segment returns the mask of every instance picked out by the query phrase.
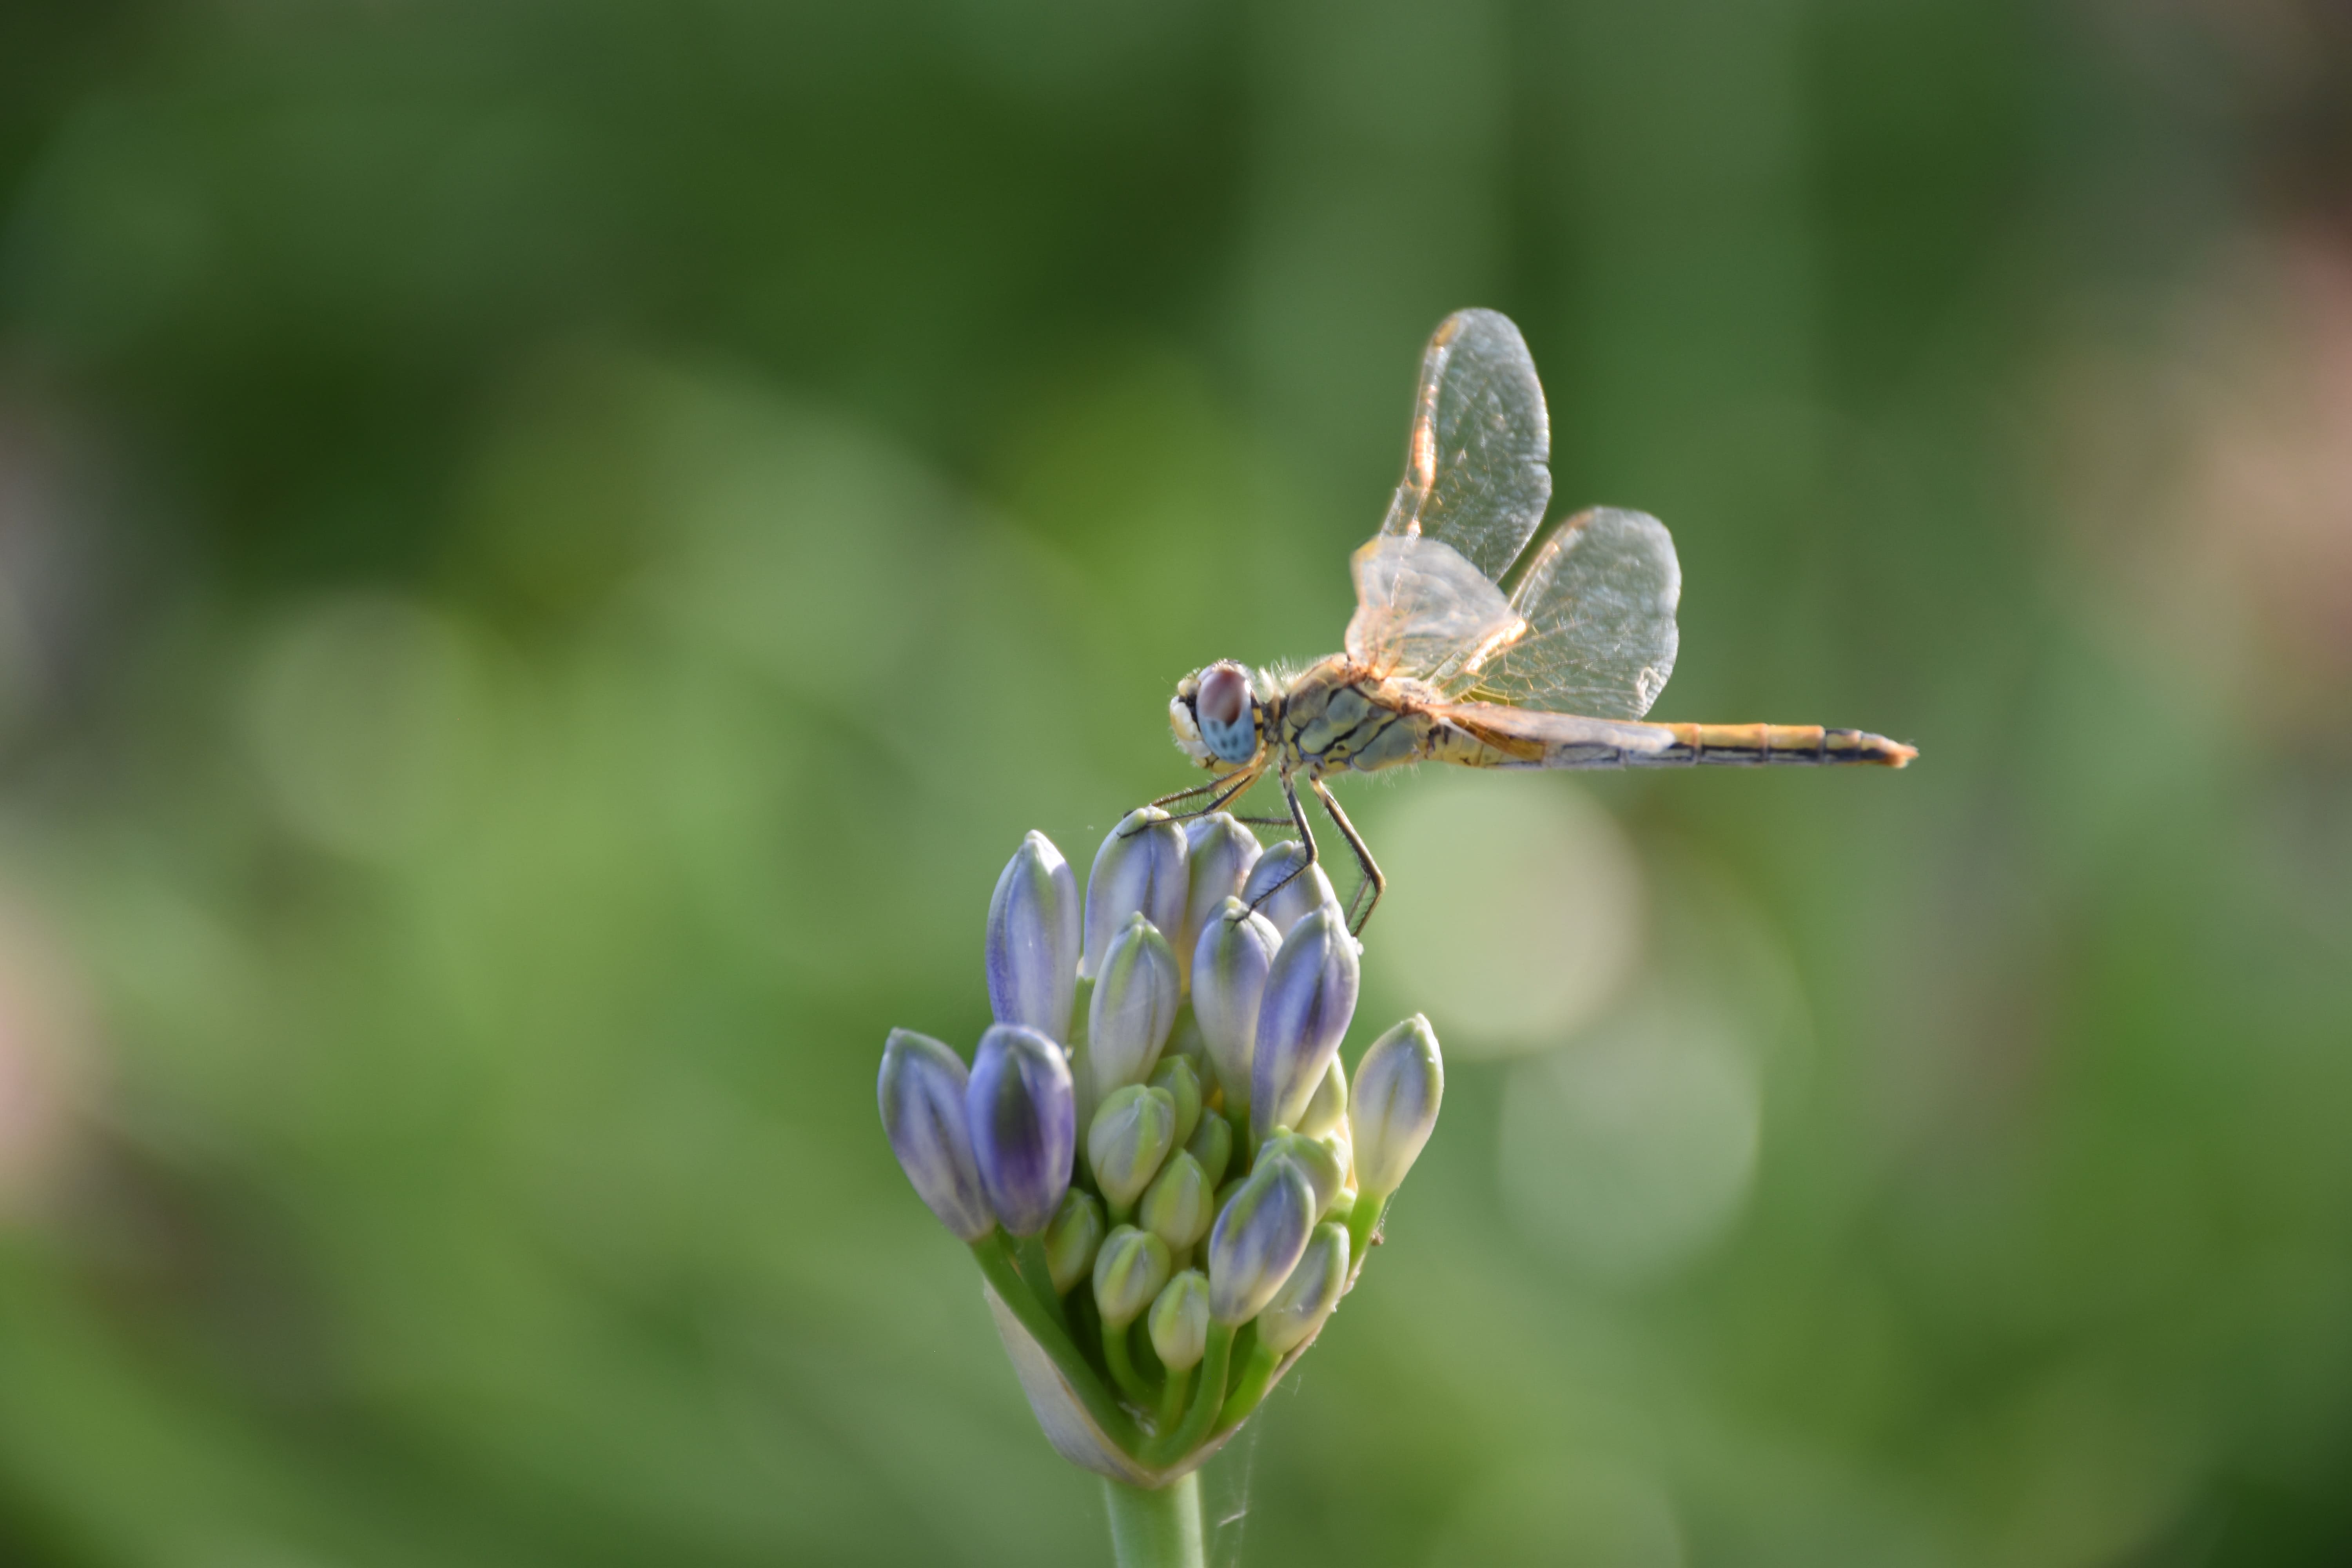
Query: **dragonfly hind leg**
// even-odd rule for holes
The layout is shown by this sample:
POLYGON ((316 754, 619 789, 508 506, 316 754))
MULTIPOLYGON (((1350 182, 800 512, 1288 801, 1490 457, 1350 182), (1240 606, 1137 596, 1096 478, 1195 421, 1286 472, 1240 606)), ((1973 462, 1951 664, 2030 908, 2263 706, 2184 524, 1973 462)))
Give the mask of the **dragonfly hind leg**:
POLYGON ((1363 839, 1320 778, 1310 779, 1310 786, 1348 844, 1359 864, 1362 880, 1349 900, 1349 934, 1360 936, 1384 891, 1386 879, 1363 839), (1354 910, 1359 900, 1365 904, 1360 916, 1354 910))

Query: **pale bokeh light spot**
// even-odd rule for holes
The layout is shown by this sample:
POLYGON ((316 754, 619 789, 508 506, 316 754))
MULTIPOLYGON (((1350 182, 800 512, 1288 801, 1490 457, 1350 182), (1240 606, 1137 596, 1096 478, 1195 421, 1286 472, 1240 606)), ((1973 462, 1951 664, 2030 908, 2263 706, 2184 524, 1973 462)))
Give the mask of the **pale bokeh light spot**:
POLYGON ((1390 879, 1390 890, 1368 935, 1381 963, 1395 965, 1401 989, 1439 1024, 1449 1052, 1467 1058, 1507 1056, 1558 1045, 1601 1011, 1616 994, 1638 955, 1643 920, 1643 875, 1631 846, 1612 817, 1581 791, 1554 777, 1427 770, 1410 781, 1372 841, 1390 879))
POLYGON ((1736 1218, 1752 1184, 1760 1135, 1760 1086, 1745 1044, 1727 1016, 1685 997, 1658 996, 1625 1009, 1570 1047, 1517 1067, 1505 1100, 1499 1155, 1502 1187, 1512 1215, 1525 1230, 1599 1278, 1629 1285, 1663 1276, 1707 1249, 1736 1218))
POLYGON ((246 736, 272 805, 288 828, 322 847, 359 858, 384 858, 413 848, 446 823, 459 805, 463 770, 478 750, 482 715, 479 673, 459 630, 430 608, 388 595, 368 595, 324 599, 299 611, 266 643, 247 690, 246 736))

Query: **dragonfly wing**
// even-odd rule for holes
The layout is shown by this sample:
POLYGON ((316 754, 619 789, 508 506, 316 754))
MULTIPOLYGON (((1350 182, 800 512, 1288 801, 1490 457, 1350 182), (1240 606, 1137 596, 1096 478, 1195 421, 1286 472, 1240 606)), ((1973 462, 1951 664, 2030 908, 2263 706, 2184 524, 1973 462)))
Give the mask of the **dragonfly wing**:
POLYGON ((1351 658, 1381 673, 1420 679, 1451 693, 1469 685, 1487 660, 1528 632, 1527 625, 1490 578, 1452 547, 1428 536, 1383 534, 1360 546, 1350 562, 1360 602, 1347 630, 1346 647, 1351 658))
POLYGON ((1447 544, 1488 578, 1500 580, 1540 523, 1550 496, 1548 413, 1535 368, 1518 330, 1507 318, 1492 310, 1471 309, 1450 315, 1432 336, 1425 353, 1409 440, 1407 466, 1381 531, 1385 536, 1427 536, 1447 544))
POLYGON ((1678 645, 1675 612, 1680 588, 1679 568, 1671 536, 1660 521, 1643 512, 1603 508, 1586 511, 1559 527, 1536 552, 1510 599, 1511 608, 1528 628, 1479 669, 1477 693, 1511 705, 1613 720, 1638 720, 1651 708, 1671 674, 1678 645))

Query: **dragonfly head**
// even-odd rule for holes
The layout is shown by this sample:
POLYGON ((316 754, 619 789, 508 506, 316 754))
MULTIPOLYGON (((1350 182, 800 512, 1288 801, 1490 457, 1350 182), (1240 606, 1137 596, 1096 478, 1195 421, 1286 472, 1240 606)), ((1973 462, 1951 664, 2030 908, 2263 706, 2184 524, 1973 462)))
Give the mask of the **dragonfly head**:
POLYGON ((1246 764, 1259 753, 1264 731, 1264 708, 1246 668, 1232 661, 1222 661, 1183 677, 1169 709, 1178 746, 1203 766, 1246 764))

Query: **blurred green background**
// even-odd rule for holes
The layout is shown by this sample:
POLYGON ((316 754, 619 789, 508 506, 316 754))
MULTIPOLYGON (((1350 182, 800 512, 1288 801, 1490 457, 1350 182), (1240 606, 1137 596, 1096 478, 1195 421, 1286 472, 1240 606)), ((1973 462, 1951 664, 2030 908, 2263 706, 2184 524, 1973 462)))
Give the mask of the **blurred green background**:
POLYGON ((2330 0, 1672 0, 1664 5, 1015 0, 870 5, 14 0, 0 32, 0 1561, 180 1568, 1103 1562, 1097 1485, 1049 1454, 993 1342, 971 1263, 907 1189, 877 1126, 873 1071, 893 1024, 971 1045, 986 1019, 979 939, 994 872, 1033 826, 1083 866, 1121 810, 1191 779, 1165 734, 1167 691, 1188 668, 1330 652, 1349 609, 1345 563, 1394 484, 1421 342, 1451 309, 1489 304, 1522 324, 1552 397, 1558 502, 1653 510, 1681 544, 1685 651, 1662 717, 1861 725, 1921 744, 1908 773, 1413 778, 1342 789, 1392 871, 1354 1040, 1425 1008, 1454 1064, 1446 1115, 1360 1292, 1208 1485, 1225 1563, 2310 1565, 2352 1562, 2352 25, 2330 0))

